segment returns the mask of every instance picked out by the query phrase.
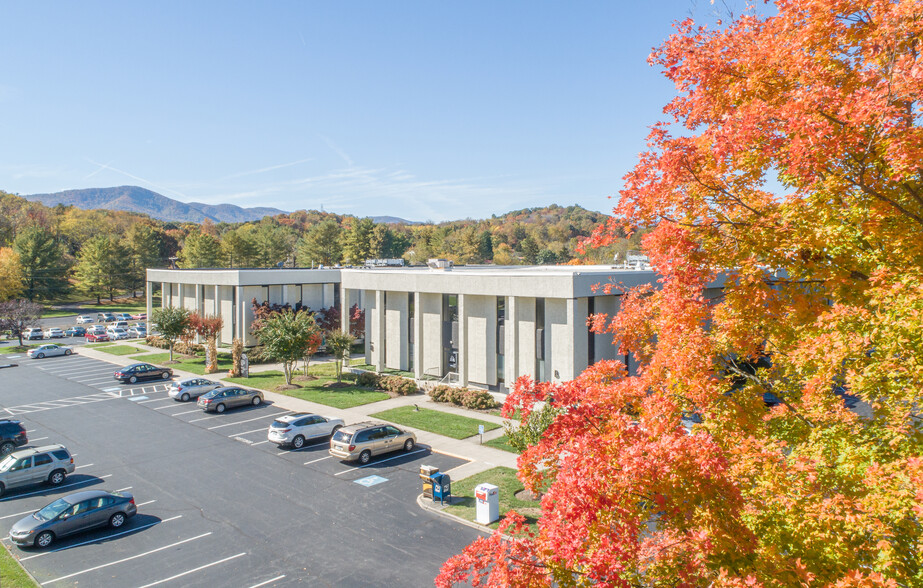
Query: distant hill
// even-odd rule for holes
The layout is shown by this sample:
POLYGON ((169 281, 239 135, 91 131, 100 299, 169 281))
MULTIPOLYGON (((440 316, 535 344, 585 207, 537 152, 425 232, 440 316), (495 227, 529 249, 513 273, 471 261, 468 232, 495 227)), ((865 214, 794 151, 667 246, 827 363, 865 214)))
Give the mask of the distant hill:
POLYGON ((389 216, 372 216, 371 219, 377 224, 392 224, 415 225, 426 224, 418 221, 410 221, 399 217, 389 216))
POLYGON ((119 210, 142 213, 163 221, 188 222, 200 223, 207 218, 215 222, 227 222, 232 223, 259 220, 266 216, 272 216, 286 212, 275 208, 263 207, 244 208, 229 204, 210 205, 199 203, 184 203, 143 188, 135 186, 120 186, 120 187, 71 190, 50 194, 37 194, 24 196, 27 200, 40 202, 48 206, 54 206, 58 204, 69 205, 86 210, 98 209, 119 210))

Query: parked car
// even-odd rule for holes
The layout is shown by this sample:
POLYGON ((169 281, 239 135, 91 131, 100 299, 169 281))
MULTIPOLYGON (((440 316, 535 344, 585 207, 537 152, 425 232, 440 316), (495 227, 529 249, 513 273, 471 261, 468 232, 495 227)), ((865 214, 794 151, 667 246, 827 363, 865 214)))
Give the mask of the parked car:
POLYGON ((109 342, 109 337, 108 333, 104 331, 100 333, 101 332, 95 331, 87 331, 86 338, 87 342, 109 342))
POLYGON ((28 443, 28 439, 26 430, 21 421, 8 419, 0 419, 0 455, 7 455, 19 447, 28 443))
POLYGON ((89 315, 82 315, 77 317, 76 322, 78 325, 83 324, 93 323, 94 321, 93 317, 89 315))
POLYGON ((141 313, 137 314, 131 315, 131 319, 135 320, 146 321, 147 319, 147 314, 145 313, 141 313))
POLYGON ((129 338, 143 338, 147 336, 147 332, 146 328, 142 327, 130 327, 127 331, 129 338))
POLYGON ((393 425, 371 422, 364 422, 341 428, 331 437, 329 454, 346 461, 358 461, 362 464, 368 463, 372 456, 399 450, 410 451, 415 447, 416 438, 413 432, 403 430, 393 425))
POLYGON ((247 405, 251 405, 256 406, 263 402, 263 395, 261 391, 235 387, 222 387, 200 396, 197 402, 197 406, 208 412, 213 411, 219 413, 223 413, 227 409, 247 405))
POLYGON ((129 335, 127 330, 123 328, 113 327, 109 327, 107 330, 107 334, 111 340, 119 340, 128 339, 129 335))
POLYGON ((10 489, 42 483, 47 483, 54 486, 60 485, 64 482, 67 475, 74 472, 75 468, 73 457, 63 445, 56 444, 33 448, 29 448, 15 451, 6 456, 0 463, 0 495, 10 489))
POLYGON ((132 315, 129 313, 117 313, 116 312, 115 317, 117 321, 128 321, 132 320, 132 315))
POLYGON ((102 322, 106 322, 106 323, 115 321, 117 319, 113 313, 97 313, 97 321, 102 322))
POLYGON ((188 378, 172 384, 168 391, 168 396, 180 401, 186 402, 193 398, 197 398, 202 395, 222 387, 222 384, 203 378, 188 378))
POLYGON ((121 368, 114 373, 114 378, 123 383, 134 383, 140 380, 149 379, 170 379, 173 375, 172 369, 168 368, 155 366, 147 363, 137 363, 121 368))
POLYGON ((31 349, 27 352, 27 356, 34 359, 36 358, 41 359, 45 357, 62 356, 70 356, 73 352, 72 348, 65 346, 54 344, 46 344, 31 349))
POLYGON ((117 529, 138 512, 132 494, 125 492, 111 492, 100 490, 91 490, 74 493, 58 499, 32 514, 25 517, 14 524, 10 532, 10 540, 15 544, 45 548, 57 539, 75 533, 106 525, 117 529))
POLYGON ((71 337, 85 337, 87 331, 85 327, 79 326, 69 327, 65 332, 65 335, 71 337))
POLYGON ((121 328, 126 330, 131 327, 130 326, 128 322, 129 321, 118 320, 108 326, 107 328, 121 328))
POLYGON ((296 413, 279 417, 271 424, 268 431, 268 440, 281 446, 291 446, 296 449, 302 448, 307 440, 313 440, 329 437, 345 425, 344 421, 338 418, 326 417, 310 413, 296 413))
POLYGON ((27 328, 23 333, 23 338, 29 340, 44 339, 44 332, 39 328, 27 328))

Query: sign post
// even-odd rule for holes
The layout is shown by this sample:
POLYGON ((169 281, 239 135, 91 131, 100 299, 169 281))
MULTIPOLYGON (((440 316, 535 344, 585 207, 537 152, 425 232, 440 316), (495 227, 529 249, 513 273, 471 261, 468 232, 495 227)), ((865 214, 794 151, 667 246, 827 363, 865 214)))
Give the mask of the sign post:
POLYGON ((483 444, 483 435, 485 431, 484 425, 478 425, 479 440, 479 444, 483 444))

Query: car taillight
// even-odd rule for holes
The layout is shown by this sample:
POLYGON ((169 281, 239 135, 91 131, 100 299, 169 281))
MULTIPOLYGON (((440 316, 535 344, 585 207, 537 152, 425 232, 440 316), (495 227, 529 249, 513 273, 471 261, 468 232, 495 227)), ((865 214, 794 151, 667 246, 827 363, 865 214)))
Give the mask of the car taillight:
POLYGON ((183 389, 183 387, 181 386, 177 386, 177 391, 182 391, 183 389))
POLYGON ((354 445, 349 445, 348 449, 350 452, 355 450, 356 446, 354 445))
POLYGON ((209 399, 201 399, 203 403, 207 404, 211 402, 213 400, 209 399))
POLYGON ((277 432, 284 433, 291 431, 290 427, 285 429, 277 429, 277 432))
POLYGON ((135 502, 133 497, 131 498, 130 498, 129 502, 131 505, 135 505, 135 502))

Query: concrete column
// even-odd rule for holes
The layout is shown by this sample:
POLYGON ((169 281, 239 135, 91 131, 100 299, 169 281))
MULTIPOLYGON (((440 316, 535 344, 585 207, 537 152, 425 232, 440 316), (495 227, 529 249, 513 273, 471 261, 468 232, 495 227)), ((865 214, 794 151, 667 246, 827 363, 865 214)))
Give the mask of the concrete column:
MULTIPOLYGON (((322 287, 322 307, 327 308, 333 306, 334 302, 334 289, 336 285, 332 283, 325 283, 322 287)), ((341 295, 341 306, 345 306, 342 303, 343 299, 341 295)))
MULTIPOLYGON (((413 325, 414 329, 413 338, 414 341, 413 354, 414 377, 418 379, 424 376, 423 357, 424 335, 422 304, 420 292, 414 292, 414 308, 413 325)), ((437 341, 437 344, 441 345, 441 341, 437 341)))
POLYGON ((458 344, 458 352, 457 365, 459 384, 464 387, 468 384, 468 319, 468 311, 466 307, 466 296, 462 294, 457 295, 458 315, 458 335, 459 339, 458 344))
POLYGON ((341 285, 340 288, 340 296, 341 306, 340 310, 341 314, 341 330, 344 334, 349 332, 349 311, 350 307, 348 303, 349 299, 348 297, 349 293, 348 289, 341 285))
POLYGON ((219 297, 219 286, 215 285, 213 288, 213 303, 212 314, 216 316, 221 316, 219 297))
POLYGON ((150 321, 153 309, 152 300, 152 296, 153 282, 146 281, 146 312, 148 317, 146 322, 150 321))
POLYGON ((588 337, 589 333, 587 324, 588 308, 588 304, 586 296, 574 299, 568 299, 567 304, 567 309, 569 320, 572 325, 573 341, 574 341, 571 373, 565 379, 574 379, 588 367, 588 337))
POLYGON ((505 333, 504 377, 506 387, 512 389, 516 380, 520 375, 519 364, 520 355, 518 347, 519 341, 519 328, 518 311, 519 301, 518 297, 512 296, 506 297, 506 317, 504 329, 505 333))
POLYGON ((234 337, 241 339, 241 341, 245 343, 245 338, 243 330, 244 316, 243 310, 245 306, 242 301, 243 289, 241 286, 235 286, 235 306, 233 309, 233 313, 235 318, 234 337))
POLYGON ((373 358, 376 371, 380 372, 385 369, 386 353, 386 311, 385 291, 381 290, 375 290, 375 305, 372 329, 373 347, 373 358))

